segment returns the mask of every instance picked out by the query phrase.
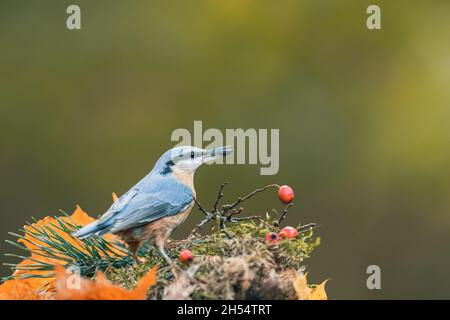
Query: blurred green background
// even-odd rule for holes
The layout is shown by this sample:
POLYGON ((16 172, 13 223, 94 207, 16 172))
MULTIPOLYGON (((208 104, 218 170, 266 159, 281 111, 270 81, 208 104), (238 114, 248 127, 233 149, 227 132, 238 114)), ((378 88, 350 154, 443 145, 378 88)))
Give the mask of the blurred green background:
MULTIPOLYGON (((169 136, 175 128, 192 129, 194 120, 202 120, 204 128, 280 128, 280 170, 277 176, 260 176, 258 165, 208 166, 196 173, 196 193, 204 203, 213 202, 217 186, 226 179, 232 182, 226 195, 228 200, 273 181, 295 187, 298 201, 289 218, 289 224, 319 222, 322 244, 307 262, 313 283, 329 278, 328 290, 330 298, 450 298, 450 231, 450 125, 450 1, 306 1, 294 0, 272 1, 252 0, 196 1, 75 1, 81 7, 82 31, 66 30, 66 8, 74 1, 37 1, 2 1, 0 5, 0 142, 0 239, 8 239, 7 232, 17 230, 30 216, 41 217, 56 213, 59 208, 69 211, 79 204, 92 215, 103 213, 111 203, 111 192, 123 193, 149 171, 158 157, 173 145, 169 136), (370 31, 365 27, 368 4, 379 4, 382 10, 382 31, 370 31), (372 264, 380 265, 382 274, 382 290, 369 291, 366 287, 366 267, 372 264)), ((261 213, 281 206, 276 196, 269 195, 247 202, 246 210, 261 213)), ((182 238, 200 218, 200 213, 194 211, 185 226, 174 235, 182 238)), ((2 242, 0 252, 15 252, 14 248, 2 242)), ((7 274, 10 270, 3 266, 0 273, 7 274)))

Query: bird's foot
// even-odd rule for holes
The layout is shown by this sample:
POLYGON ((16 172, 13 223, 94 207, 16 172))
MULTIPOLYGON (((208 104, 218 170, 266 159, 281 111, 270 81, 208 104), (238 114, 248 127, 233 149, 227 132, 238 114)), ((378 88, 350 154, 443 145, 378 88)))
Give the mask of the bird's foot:
POLYGON ((146 259, 142 257, 136 257, 138 256, 134 257, 134 262, 135 260, 136 265, 142 265, 146 260, 146 259))
POLYGON ((132 253, 132 257, 136 265, 140 265, 144 263, 146 259, 142 257, 140 257, 136 254, 138 253, 132 253))

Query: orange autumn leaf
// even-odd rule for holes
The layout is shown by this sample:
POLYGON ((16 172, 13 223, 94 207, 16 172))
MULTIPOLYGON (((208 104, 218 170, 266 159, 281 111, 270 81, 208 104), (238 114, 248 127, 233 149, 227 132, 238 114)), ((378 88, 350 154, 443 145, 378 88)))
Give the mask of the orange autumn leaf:
POLYGON ((37 300, 41 299, 41 298, 37 290, 33 289, 30 284, 19 280, 6 280, 0 287, 0 300, 37 300))
MULTIPOLYGON (((33 277, 21 279, 20 276, 27 275, 44 276, 48 274, 48 271, 34 270, 23 270, 17 269, 13 274, 14 280, 30 286, 30 288, 37 290, 52 290, 53 286, 54 277, 33 277)), ((21 261, 18 265, 18 267, 25 267, 33 265, 35 262, 28 259, 26 259, 21 261)), ((39 260, 43 262, 52 262, 51 259, 44 258, 40 257, 39 260)), ((3 285, 3 283, 0 287, 0 291, 3 285)))
MULTIPOLYGON (((70 241, 70 236, 52 225, 53 224, 58 224, 55 218, 47 216, 30 226, 24 226, 25 233, 24 235, 24 239, 18 239, 18 242, 21 243, 32 252, 31 256, 27 259, 22 260, 18 265, 18 267, 12 276, 22 283, 28 285, 33 289, 53 289, 53 285, 54 277, 31 277, 24 279, 18 279, 24 275, 32 275, 39 276, 48 275, 48 271, 34 270, 23 270, 19 268, 25 268, 34 265, 36 260, 41 262, 55 265, 60 263, 62 261, 46 257, 44 252, 38 246, 48 247, 48 245, 32 236, 30 233, 34 228, 50 228, 65 239, 70 241)), ((94 219, 90 217, 78 206, 71 216, 73 222, 82 225, 84 225, 94 220, 94 219)), ((70 219, 64 216, 61 220, 70 221, 70 219)), ((80 249, 80 245, 77 242, 76 246, 80 249)))
MULTIPOLYGON (((57 221, 54 217, 47 216, 35 223, 30 226, 24 226, 25 232, 24 239, 19 239, 18 242, 20 242, 26 247, 31 250, 42 253, 44 252, 40 251, 38 246, 47 246, 44 242, 37 239, 31 236, 30 233, 34 228, 40 229, 45 228, 49 228, 54 231, 65 240, 70 242, 79 248, 81 247, 78 241, 77 241, 68 234, 62 231, 53 225, 58 225, 57 221)), ((72 223, 74 222, 82 226, 83 226, 95 220, 95 219, 89 216, 78 206, 77 206, 76 210, 72 213, 71 218, 65 217, 60 218, 62 221, 72 223)))
POLYGON ((56 270, 57 277, 56 284, 56 299, 63 300, 146 300, 148 289, 156 283, 156 275, 157 267, 155 266, 144 276, 139 281, 135 289, 133 290, 128 290, 120 286, 110 283, 102 272, 98 272, 94 280, 82 278, 75 274, 70 273, 62 267, 58 267, 56 270))
MULTIPOLYGON (((18 242, 22 242, 28 249, 33 250, 38 249, 37 245, 43 246, 47 246, 45 243, 31 236, 28 231, 32 231, 33 228, 39 228, 37 229, 48 228, 55 232, 65 240, 69 242, 79 249, 83 249, 80 241, 72 236, 56 227, 58 224, 56 219, 48 216, 29 226, 25 226, 25 239, 19 239, 18 242)), ((91 217, 86 213, 82 210, 80 206, 77 206, 75 210, 70 217, 64 217, 58 218, 63 222, 84 226, 96 220, 91 217)), ((117 241, 118 239, 113 234, 104 235, 104 239, 108 241, 117 241)))
MULTIPOLYGON (((65 241, 81 252, 89 253, 84 246, 83 242, 58 228, 58 221, 53 217, 48 216, 34 223, 30 226, 28 225, 24 227, 25 231, 24 238, 17 241, 21 243, 32 252, 30 257, 21 261, 13 275, 14 278, 29 285, 32 289, 50 290, 54 290, 54 282, 55 278, 49 271, 37 270, 23 270, 37 264, 36 261, 52 265, 59 265, 68 263, 58 259, 46 257, 46 254, 42 247, 48 248, 49 245, 33 236, 32 231, 36 229, 42 229, 54 232, 65 241), (21 276, 27 276, 27 279, 21 279, 21 276), (31 274, 39 277, 29 277, 31 274)), ((87 214, 78 206, 70 217, 59 217, 60 221, 67 223, 83 226, 90 223, 95 220, 87 214)), ((107 235, 103 238, 109 242, 114 242, 119 240, 113 235, 107 235)), ((122 251, 118 251, 111 248, 111 253, 118 256, 124 256, 128 253, 122 251)), ((57 256, 66 257, 63 252, 54 254, 57 256)), ((103 256, 103 251, 98 253, 103 256)))
MULTIPOLYGON (((79 205, 77 205, 75 211, 72 213, 71 218, 77 223, 82 226, 86 225, 94 221, 95 221, 95 219, 91 217, 85 212, 83 211, 79 205)), ((66 218, 64 218, 68 220, 70 219, 66 218)))

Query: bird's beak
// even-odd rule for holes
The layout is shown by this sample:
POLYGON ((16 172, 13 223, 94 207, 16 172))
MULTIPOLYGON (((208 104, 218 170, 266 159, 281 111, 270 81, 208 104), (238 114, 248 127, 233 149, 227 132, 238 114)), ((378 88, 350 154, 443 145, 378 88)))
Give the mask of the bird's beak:
POLYGON ((231 146, 222 146, 215 148, 206 150, 205 155, 203 161, 205 162, 217 159, 217 158, 224 157, 232 153, 232 149, 231 146))

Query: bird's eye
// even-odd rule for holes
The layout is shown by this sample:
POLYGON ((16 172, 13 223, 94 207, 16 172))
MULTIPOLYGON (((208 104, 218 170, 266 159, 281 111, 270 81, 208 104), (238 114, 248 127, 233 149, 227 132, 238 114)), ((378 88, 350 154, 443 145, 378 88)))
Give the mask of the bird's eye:
POLYGON ((195 155, 194 151, 191 151, 191 155, 190 153, 191 159, 194 159, 195 155))

